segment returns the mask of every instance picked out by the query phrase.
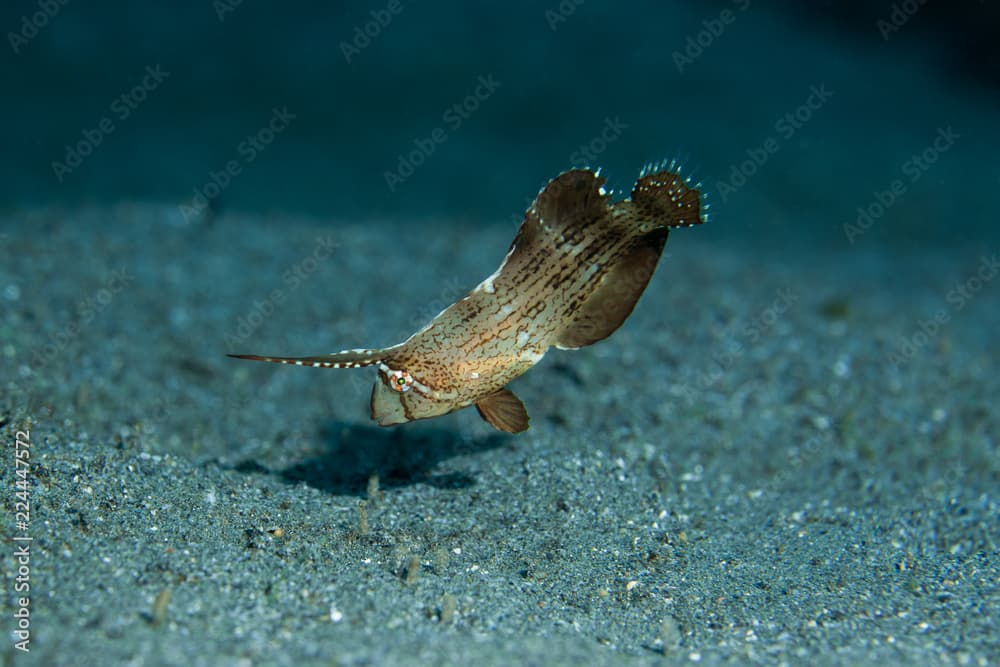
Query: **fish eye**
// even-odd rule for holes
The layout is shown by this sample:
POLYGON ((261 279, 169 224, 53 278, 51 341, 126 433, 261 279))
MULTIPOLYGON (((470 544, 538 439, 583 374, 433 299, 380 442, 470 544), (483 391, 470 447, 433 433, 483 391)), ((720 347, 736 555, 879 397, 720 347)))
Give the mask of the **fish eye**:
POLYGON ((413 381, 412 376, 405 371, 399 371, 393 370, 388 373, 390 387, 394 390, 400 392, 410 391, 413 381))

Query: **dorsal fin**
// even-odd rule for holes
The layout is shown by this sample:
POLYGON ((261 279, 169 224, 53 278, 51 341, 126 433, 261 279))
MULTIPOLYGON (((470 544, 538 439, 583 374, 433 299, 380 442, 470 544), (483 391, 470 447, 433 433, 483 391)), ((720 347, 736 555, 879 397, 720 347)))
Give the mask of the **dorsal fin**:
POLYGON ((229 357, 301 366, 330 368, 355 368, 375 365, 379 363, 386 357, 388 350, 384 349, 353 349, 326 355, 303 357, 274 357, 255 355, 227 354, 229 357))
POLYGON ((607 180, 588 169, 575 169, 564 172, 550 181, 539 193, 526 214, 521 227, 511 246, 512 251, 516 248, 528 246, 547 237, 557 244, 567 236, 575 236, 572 228, 582 228, 607 215, 609 196, 603 186, 607 180))
POLYGON ((552 179, 536 198, 532 208, 536 211, 543 229, 558 232, 568 227, 585 225, 606 215, 607 211, 608 196, 602 186, 607 180, 588 169, 575 169, 567 171, 552 179))
POLYGON ((633 246, 603 278, 597 289, 580 308, 574 319, 557 337, 556 346, 562 349, 573 349, 593 344, 609 336, 620 327, 631 313, 653 274, 668 237, 669 229, 661 228, 639 238, 633 246))
POLYGON ((510 390, 502 389, 479 400, 476 404, 477 409, 482 418, 497 429, 503 431, 511 433, 519 433, 527 430, 529 423, 529 416, 522 402, 510 390))

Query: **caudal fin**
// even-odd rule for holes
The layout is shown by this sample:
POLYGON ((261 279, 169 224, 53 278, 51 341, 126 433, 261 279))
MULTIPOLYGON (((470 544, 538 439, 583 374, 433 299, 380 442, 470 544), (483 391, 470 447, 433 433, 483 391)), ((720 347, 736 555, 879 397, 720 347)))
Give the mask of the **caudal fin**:
POLYGON ((694 226, 707 221, 707 205, 703 205, 697 185, 691 183, 691 179, 680 176, 675 162, 646 165, 641 172, 631 193, 631 200, 641 216, 651 219, 655 225, 669 228, 694 226))
POLYGON ((255 355, 227 354, 227 356, 235 358, 277 363, 301 366, 329 368, 355 368, 376 365, 386 357, 387 349, 353 349, 326 355, 305 357, 274 357, 255 355))

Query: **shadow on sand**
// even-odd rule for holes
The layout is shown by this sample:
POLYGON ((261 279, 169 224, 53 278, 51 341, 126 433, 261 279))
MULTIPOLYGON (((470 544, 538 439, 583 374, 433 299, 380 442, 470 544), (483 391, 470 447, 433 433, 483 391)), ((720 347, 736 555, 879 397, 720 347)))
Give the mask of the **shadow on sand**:
POLYGON ((463 473, 434 474, 432 470, 438 462, 463 454, 485 451, 501 446, 508 441, 509 436, 493 434, 473 439, 464 438, 455 432, 432 428, 385 428, 335 421, 325 425, 321 430, 325 451, 283 469, 271 470, 250 459, 233 466, 236 471, 276 475, 293 484, 304 482, 311 487, 337 495, 365 495, 370 475, 378 473, 383 489, 421 483, 443 488, 465 488, 475 484, 475 479, 463 473))

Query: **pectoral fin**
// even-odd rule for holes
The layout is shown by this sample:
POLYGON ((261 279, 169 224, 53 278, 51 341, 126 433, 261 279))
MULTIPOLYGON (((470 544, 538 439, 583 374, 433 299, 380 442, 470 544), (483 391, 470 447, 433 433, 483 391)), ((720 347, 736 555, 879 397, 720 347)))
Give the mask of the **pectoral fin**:
POLYGON ((519 433, 528 429, 529 423, 529 417, 523 403, 510 390, 502 389, 476 402, 476 407, 481 417, 495 428, 499 430, 511 433, 519 433))
POLYGON ((653 274, 669 234, 669 228, 659 229, 639 238, 634 246, 604 277, 598 288, 580 308, 578 313, 568 326, 557 336, 556 345, 562 349, 573 349, 590 345, 606 338, 619 328, 631 313, 653 274))

